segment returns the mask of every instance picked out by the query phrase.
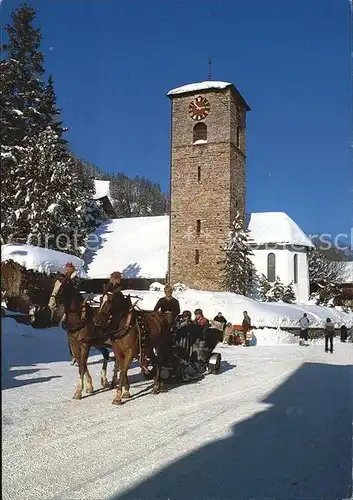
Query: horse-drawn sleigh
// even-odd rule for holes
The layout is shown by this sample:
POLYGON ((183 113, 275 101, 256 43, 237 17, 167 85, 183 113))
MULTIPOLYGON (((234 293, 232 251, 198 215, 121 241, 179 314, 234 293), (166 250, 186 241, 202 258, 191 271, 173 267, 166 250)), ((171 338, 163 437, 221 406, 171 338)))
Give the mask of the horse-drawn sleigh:
MULTIPOLYGON (((166 314, 153 311, 144 311, 138 308, 137 303, 132 304, 130 296, 125 297, 122 292, 116 293, 109 291, 103 295, 99 307, 92 308, 76 288, 71 278, 64 275, 55 282, 48 306, 53 310, 61 303, 65 309, 67 330, 71 347, 79 367, 79 382, 74 395, 74 399, 81 399, 85 379, 87 393, 93 393, 92 379, 87 366, 90 347, 109 347, 113 349, 116 361, 111 388, 117 387, 117 393, 112 404, 121 404, 123 399, 131 397, 127 372, 134 358, 139 360, 141 371, 145 376, 154 378, 153 394, 166 390, 163 383, 177 379, 185 382, 198 379, 208 372, 218 373, 220 367, 221 355, 213 352, 219 338, 219 331, 212 328, 205 331, 197 325, 189 325, 178 330, 173 329, 166 314), (117 384, 118 367, 119 369, 119 379, 117 384)), ((109 387, 106 371, 108 359, 104 359, 101 375, 102 387, 109 387)))

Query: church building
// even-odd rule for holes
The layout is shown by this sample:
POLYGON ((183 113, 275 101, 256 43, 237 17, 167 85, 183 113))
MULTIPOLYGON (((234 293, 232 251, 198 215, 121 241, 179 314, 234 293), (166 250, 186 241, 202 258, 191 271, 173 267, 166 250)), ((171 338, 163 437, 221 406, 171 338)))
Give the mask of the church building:
POLYGON ((171 158, 170 189, 171 203, 170 216, 149 217, 108 220, 97 230, 101 243, 98 249, 89 253, 87 271, 90 277, 96 279, 108 276, 113 268, 119 268, 126 279, 140 279, 144 284, 155 281, 182 283, 192 288, 208 291, 221 291, 222 276, 221 268, 224 257, 223 247, 235 215, 239 213, 247 222, 250 232, 253 260, 258 275, 264 274, 272 283, 278 275, 284 285, 292 283, 299 302, 306 302, 309 296, 308 252, 313 246, 310 240, 290 217, 282 212, 246 214, 246 114, 251 110, 244 98, 232 83, 215 81, 206 81, 176 88, 168 92, 172 107, 171 120, 171 158))

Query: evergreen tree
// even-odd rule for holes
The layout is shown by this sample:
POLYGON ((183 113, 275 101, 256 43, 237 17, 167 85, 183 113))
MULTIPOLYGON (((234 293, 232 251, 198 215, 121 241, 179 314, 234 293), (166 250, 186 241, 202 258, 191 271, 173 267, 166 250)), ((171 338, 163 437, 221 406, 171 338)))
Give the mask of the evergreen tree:
POLYGON ((268 293, 269 293, 271 289, 271 285, 268 280, 264 274, 263 273, 260 277, 260 297, 261 301, 266 302, 268 301, 268 293))
POLYGON ((13 240, 68 252, 79 255, 89 229, 93 230, 99 223, 91 213, 87 195, 88 189, 85 178, 81 176, 77 166, 72 158, 67 155, 63 157, 58 154, 60 146, 57 136, 49 126, 45 131, 34 137, 29 137, 24 140, 24 148, 18 152, 17 161, 9 168, 3 181, 4 187, 1 191, 1 204, 7 208, 6 224, 2 229, 3 236, 11 236, 13 240), (5 202, 4 195, 8 197, 10 192, 11 205, 5 202))
POLYGON ((223 286, 226 291, 244 295, 248 295, 252 290, 256 273, 255 268, 251 259, 252 253, 249 243, 249 231, 245 227, 244 222, 239 213, 237 213, 224 247, 225 257, 223 264, 223 286))
POLYGON ((14 10, 12 14, 12 25, 5 25, 9 42, 2 45, 2 51, 7 54, 7 58, 1 61, 0 71, 1 75, 1 101, 0 132, 3 146, 21 145, 24 138, 38 134, 46 125, 41 109, 41 102, 44 91, 44 85, 41 78, 44 73, 43 56, 39 49, 41 38, 40 30, 33 27, 33 23, 36 13, 34 9, 25 4, 24 6, 14 10))
POLYGON ((66 146, 67 142, 63 137, 63 134, 67 131, 67 127, 63 127, 62 121, 60 120, 61 110, 57 108, 56 101, 56 96, 53 81, 52 75, 49 75, 48 83, 43 92, 40 104, 40 111, 43 118, 43 122, 45 127, 50 125, 53 130, 57 136, 60 143, 64 146, 66 146))
POLYGON ((271 287, 270 291, 267 293, 267 297, 269 302, 277 302, 283 299, 285 288, 280 279, 279 276, 276 276, 276 280, 275 281, 271 287))
POLYGON ((344 261, 331 261, 327 258, 326 254, 318 249, 314 249, 309 254, 309 279, 311 292, 311 298, 315 299, 318 305, 326 305, 330 302, 339 300, 341 293, 340 289, 338 285, 342 280, 344 269, 344 261))
POLYGON ((296 300, 296 296, 294 291, 293 282, 289 283, 284 289, 283 296, 282 298, 283 302, 291 304, 295 302, 296 300))

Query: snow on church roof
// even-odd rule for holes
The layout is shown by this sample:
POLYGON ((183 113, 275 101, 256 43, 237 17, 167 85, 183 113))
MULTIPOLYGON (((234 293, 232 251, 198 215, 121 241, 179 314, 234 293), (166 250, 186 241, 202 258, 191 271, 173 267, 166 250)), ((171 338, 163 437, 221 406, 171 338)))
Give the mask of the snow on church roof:
POLYGON ((124 278, 165 278, 168 266, 169 236, 169 216, 153 216, 149 217, 110 219, 105 221, 97 229, 95 233, 100 241, 98 250, 88 250, 84 257, 87 268, 87 273, 90 278, 108 278, 112 271, 121 271, 124 278))
POLYGON ((259 245, 264 244, 291 245, 313 248, 314 246, 311 241, 299 227, 286 213, 280 212, 266 212, 262 213, 254 213, 250 214, 250 220, 247 228, 250 230, 250 236, 254 243, 259 245))
MULTIPOLYGON (((169 216, 144 217, 107 220, 97 229, 95 234, 99 237, 100 242, 97 250, 89 250, 84 257, 89 278, 108 278, 111 272, 115 270, 122 272, 124 278, 165 278, 168 267, 169 237, 169 216)), ((284 213, 277 212, 273 213, 251 213, 249 227, 254 242, 260 244, 270 243, 298 245, 307 247, 312 246, 311 242, 296 224, 284 213)), ((186 235, 184 241, 188 244, 186 235)))
POLYGON ((106 180, 99 180, 95 179, 94 182, 95 189, 95 193, 93 197, 94 200, 98 200, 104 197, 108 197, 110 200, 110 181, 106 180))
POLYGON ((205 81, 203 82, 194 83, 186 85, 170 90, 167 94, 168 96, 173 95, 181 94, 185 93, 205 90, 212 89, 216 89, 221 90, 226 88, 232 85, 232 83, 219 81, 205 81))

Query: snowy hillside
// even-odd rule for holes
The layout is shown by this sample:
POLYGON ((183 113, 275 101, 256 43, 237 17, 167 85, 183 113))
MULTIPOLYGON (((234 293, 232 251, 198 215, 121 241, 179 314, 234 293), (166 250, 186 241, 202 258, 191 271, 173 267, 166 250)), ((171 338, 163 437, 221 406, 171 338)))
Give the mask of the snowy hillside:
MULTIPOLYGON (((193 313, 196 308, 201 308, 207 318, 213 319, 218 312, 222 312, 226 319, 233 324, 240 324, 243 318, 242 314, 244 310, 248 311, 254 325, 258 327, 298 327, 298 322, 305 311, 308 315, 311 327, 323 327, 325 322, 328 317, 334 322, 337 328, 344 324, 348 327, 353 326, 353 312, 345 313, 338 309, 306 304, 265 303, 232 293, 224 292, 211 292, 189 289, 182 292, 175 292, 174 295, 179 301, 182 310, 189 310, 193 313)), ((139 305, 142 309, 149 310, 153 309, 158 299, 164 295, 163 292, 154 291, 124 290, 124 294, 141 297, 139 305)))
MULTIPOLYGON (((342 344, 335 338, 334 355, 326 354, 321 343, 301 348, 297 345, 256 346, 247 348, 218 345, 216 350, 223 356, 219 375, 209 375, 195 383, 171 386, 167 392, 155 396, 151 394, 151 382, 142 379, 135 361, 129 372, 132 398, 119 407, 111 405, 114 391, 98 391, 102 356, 93 350, 88 363, 96 392, 76 402, 72 397, 78 378, 77 368, 70 366, 66 335, 62 329, 36 330, 6 318, 2 322, 2 493, 4 500, 137 500, 189 500, 319 498, 332 499, 351 498, 352 490, 352 399, 353 352, 350 344, 342 344)), ((110 362, 107 375, 111 378, 113 367, 110 362)), ((272 332, 276 339, 287 334, 272 332)))

